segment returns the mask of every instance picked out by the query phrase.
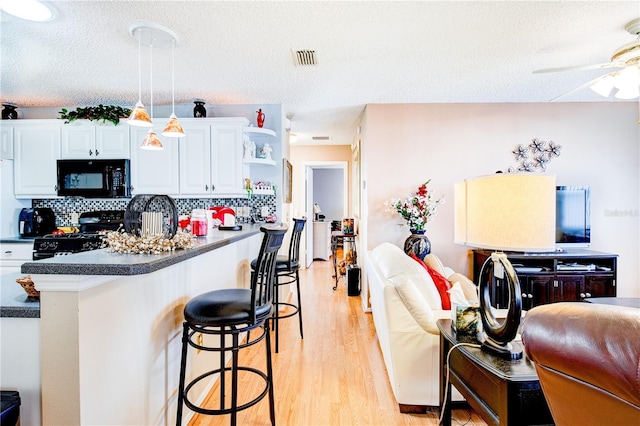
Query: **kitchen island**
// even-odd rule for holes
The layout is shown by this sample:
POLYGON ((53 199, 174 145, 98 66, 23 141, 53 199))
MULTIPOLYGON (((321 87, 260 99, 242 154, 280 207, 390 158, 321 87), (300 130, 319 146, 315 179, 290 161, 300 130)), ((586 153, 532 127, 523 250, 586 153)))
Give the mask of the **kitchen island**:
MULTIPOLYGON (((31 275, 37 289, 41 292, 40 309, 40 349, 42 424, 57 424, 146 425, 175 423, 176 403, 180 362, 181 336, 184 306, 193 297, 204 292, 222 288, 249 287, 250 261, 257 256, 262 238, 259 226, 245 225, 242 231, 213 231, 205 238, 198 238, 193 248, 159 255, 142 255, 113 253, 103 249, 22 264, 22 273, 31 275)), ((190 358, 188 376, 218 363, 217 357, 205 352, 193 353, 190 358)), ((196 390, 204 397, 215 379, 196 390)), ((23 410, 38 410, 23 405, 23 410)), ((185 418, 192 414, 186 409, 185 418)))

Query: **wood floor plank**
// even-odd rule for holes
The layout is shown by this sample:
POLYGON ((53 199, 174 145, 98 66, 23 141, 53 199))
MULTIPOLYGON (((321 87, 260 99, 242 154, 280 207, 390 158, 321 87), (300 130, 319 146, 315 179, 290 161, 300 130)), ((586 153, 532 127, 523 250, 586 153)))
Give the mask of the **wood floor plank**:
MULTIPOLYGON (((303 310, 304 339, 300 338, 297 316, 280 321, 280 352, 273 357, 276 422, 280 425, 373 425, 388 426, 438 425, 438 409, 428 410, 426 414, 401 414, 390 387, 371 314, 363 311, 360 297, 347 296, 343 277, 337 290, 333 291, 332 264, 328 261, 315 261, 312 266, 300 273, 303 310)), ((270 425, 268 397, 255 406, 238 413, 238 425, 270 425)), ((265 369, 266 361, 263 343, 240 352, 240 364, 265 369)), ((453 410, 453 417, 458 423, 470 426, 482 426, 487 425, 471 410, 453 410)), ((229 416, 215 416, 195 415, 189 424, 193 426, 229 425, 229 416)), ((262 385, 252 378, 243 377, 240 387, 240 399, 245 401, 260 392, 262 385)), ((212 399, 208 403, 219 404, 212 399)), ((218 390, 214 387, 212 395, 218 390)))

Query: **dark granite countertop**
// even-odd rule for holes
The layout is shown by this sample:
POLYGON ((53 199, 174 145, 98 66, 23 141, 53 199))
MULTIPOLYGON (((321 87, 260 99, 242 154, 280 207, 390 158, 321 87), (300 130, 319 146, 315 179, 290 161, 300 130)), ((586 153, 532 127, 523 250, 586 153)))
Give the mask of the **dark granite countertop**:
POLYGON ((33 245, 35 237, 23 237, 15 236, 13 237, 0 237, 0 244, 11 243, 20 243, 29 244, 33 245))
POLYGON ((155 255, 135 254, 126 254, 110 252, 105 249, 96 250, 24 263, 21 267, 22 274, 111 275, 121 276, 146 274, 151 273, 224 246, 256 234, 260 232, 260 225, 250 225, 244 224, 241 231, 227 231, 213 230, 206 238, 198 237, 194 246, 186 250, 178 250, 168 253, 155 255))
POLYGON ((0 317, 27 318, 40 318, 40 301, 29 301, 27 295, 20 284, 15 281, 18 277, 25 275, 18 273, 0 275, 0 317))

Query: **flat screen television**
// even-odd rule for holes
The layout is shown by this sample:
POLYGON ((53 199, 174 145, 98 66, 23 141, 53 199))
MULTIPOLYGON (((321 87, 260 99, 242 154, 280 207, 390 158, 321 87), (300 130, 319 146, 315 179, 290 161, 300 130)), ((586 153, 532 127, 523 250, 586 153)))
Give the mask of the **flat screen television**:
POLYGON ((590 247, 590 188, 583 186, 556 186, 556 248, 567 248, 590 247))

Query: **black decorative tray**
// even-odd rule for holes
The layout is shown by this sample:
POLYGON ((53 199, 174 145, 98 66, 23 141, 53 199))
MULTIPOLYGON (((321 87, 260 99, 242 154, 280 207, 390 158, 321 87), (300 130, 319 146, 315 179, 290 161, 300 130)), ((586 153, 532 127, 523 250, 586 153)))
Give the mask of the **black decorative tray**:
POLYGON ((220 230, 227 231, 238 231, 242 230, 242 225, 237 225, 233 226, 218 226, 219 231, 220 230))

